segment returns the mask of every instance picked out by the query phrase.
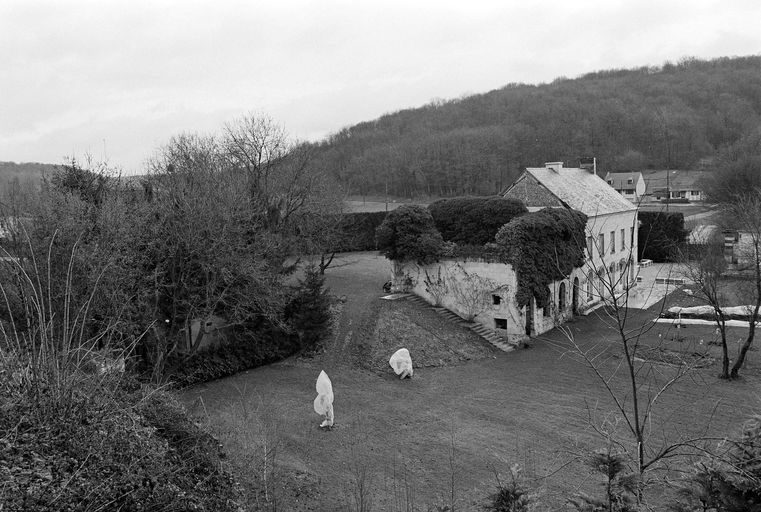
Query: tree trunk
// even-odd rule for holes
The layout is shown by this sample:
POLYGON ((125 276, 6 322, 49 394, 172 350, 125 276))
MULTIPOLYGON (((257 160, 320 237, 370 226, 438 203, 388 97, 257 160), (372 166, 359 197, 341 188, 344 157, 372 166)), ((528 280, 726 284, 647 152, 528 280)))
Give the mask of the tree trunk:
POLYGON ((728 347, 726 337, 726 328, 725 319, 721 316, 719 322, 720 320, 719 328, 721 336, 722 352, 722 371, 719 377, 722 379, 729 379, 729 364, 728 347))
MULTIPOLYGON (((739 370, 743 366, 747 353, 751 346, 754 339, 756 322, 758 318, 759 309, 761 308, 761 294, 757 293, 757 298, 752 315, 750 315, 749 322, 749 329, 747 338, 741 348, 736 361, 732 368, 730 376, 733 379, 738 377, 739 370)), ((761 280, 757 275, 757 287, 761 285, 761 280)))

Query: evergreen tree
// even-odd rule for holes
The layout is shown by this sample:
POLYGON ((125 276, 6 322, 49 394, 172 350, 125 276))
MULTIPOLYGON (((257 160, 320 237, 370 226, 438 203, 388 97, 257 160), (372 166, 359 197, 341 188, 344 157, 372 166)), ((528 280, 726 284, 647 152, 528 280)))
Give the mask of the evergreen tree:
POLYGON ((314 265, 310 265, 305 268, 305 276, 300 281, 295 295, 286 308, 285 313, 286 319, 294 330, 301 349, 315 349, 323 339, 328 336, 331 330, 330 300, 328 295, 328 291, 324 286, 324 277, 314 265))

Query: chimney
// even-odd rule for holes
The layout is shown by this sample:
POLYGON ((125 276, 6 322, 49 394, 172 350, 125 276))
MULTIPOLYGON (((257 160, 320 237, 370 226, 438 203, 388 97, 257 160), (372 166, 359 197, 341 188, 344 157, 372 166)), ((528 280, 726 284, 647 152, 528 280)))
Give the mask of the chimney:
POLYGON ((545 168, 553 170, 558 173, 562 168, 563 170, 563 162, 547 162, 544 164, 545 168))
POLYGON ((596 175, 596 157, 579 157, 579 168, 584 169, 596 175))

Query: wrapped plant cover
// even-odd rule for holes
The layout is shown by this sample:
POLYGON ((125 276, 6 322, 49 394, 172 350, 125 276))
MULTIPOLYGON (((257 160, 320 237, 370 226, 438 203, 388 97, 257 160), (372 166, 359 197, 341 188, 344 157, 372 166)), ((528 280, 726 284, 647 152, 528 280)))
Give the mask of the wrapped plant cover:
POLYGON ((407 348, 401 348, 392 355, 389 361, 390 365, 396 374, 402 379, 406 377, 412 377, 413 373, 413 369, 411 357, 407 348))
POLYGON ((333 405, 334 396, 331 381, 325 372, 321 371, 316 382, 316 390, 318 394, 314 402, 314 409, 316 413, 321 415, 325 418, 319 427, 332 427, 334 422, 333 405))

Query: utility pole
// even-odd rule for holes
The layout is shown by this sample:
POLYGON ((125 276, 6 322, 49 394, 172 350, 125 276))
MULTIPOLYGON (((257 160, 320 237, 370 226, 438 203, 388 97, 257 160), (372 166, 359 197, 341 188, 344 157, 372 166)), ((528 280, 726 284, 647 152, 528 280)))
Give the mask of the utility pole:
POLYGON ((667 174, 666 178, 667 182, 667 195, 666 208, 666 212, 669 212, 669 204, 671 199, 670 182, 670 168, 666 170, 667 174))
POLYGON ((385 177, 385 208, 386 214, 388 211, 388 172, 386 172, 385 177))

